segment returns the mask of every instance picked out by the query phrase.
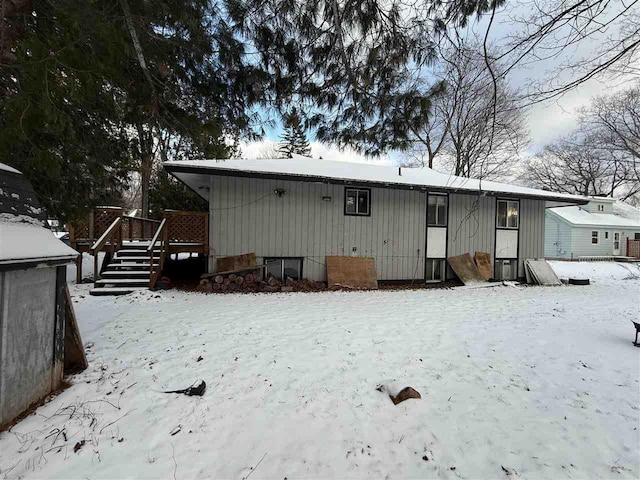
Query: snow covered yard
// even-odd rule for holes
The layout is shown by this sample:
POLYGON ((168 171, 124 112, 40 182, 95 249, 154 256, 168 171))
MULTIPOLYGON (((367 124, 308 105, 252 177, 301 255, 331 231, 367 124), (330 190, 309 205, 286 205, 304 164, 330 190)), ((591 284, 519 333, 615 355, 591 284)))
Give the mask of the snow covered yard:
POLYGON ((603 279, 588 287, 509 288, 254 295, 208 295, 170 291, 159 293, 144 292, 125 297, 89 297, 87 284, 71 287, 84 341, 88 344, 89 370, 70 379, 74 385, 0 436, 0 478, 177 478, 417 478, 638 478, 640 474, 640 349, 632 347, 633 329, 629 319, 639 319, 640 280, 603 279), (422 400, 409 400, 396 406, 375 386, 393 381, 399 387, 412 386, 422 394, 422 400), (160 391, 186 387, 200 377, 209 385, 203 397, 189 397, 160 391))

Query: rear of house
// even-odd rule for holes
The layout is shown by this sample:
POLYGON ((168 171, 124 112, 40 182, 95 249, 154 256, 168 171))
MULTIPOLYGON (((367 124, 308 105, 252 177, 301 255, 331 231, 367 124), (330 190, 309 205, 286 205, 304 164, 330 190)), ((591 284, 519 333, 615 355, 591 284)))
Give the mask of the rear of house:
POLYGON ((614 257, 637 256, 635 242, 640 242, 640 210, 609 198, 593 198, 587 205, 552 208, 547 210, 545 221, 545 254, 546 258, 578 259, 582 257, 614 257))
POLYGON ((583 198, 510 185, 449 176, 429 169, 411 169, 365 164, 354 164, 296 157, 292 159, 168 162, 164 167, 210 203, 209 271, 215 272, 217 258, 255 251, 259 262, 270 264, 268 271, 277 278, 290 277, 326 281, 325 256, 361 256, 374 258, 379 281, 393 282, 440 281, 450 278, 445 258, 466 253, 487 252, 492 256, 496 278, 515 278, 523 276, 523 259, 544 257, 544 214, 546 206, 585 203, 583 198))

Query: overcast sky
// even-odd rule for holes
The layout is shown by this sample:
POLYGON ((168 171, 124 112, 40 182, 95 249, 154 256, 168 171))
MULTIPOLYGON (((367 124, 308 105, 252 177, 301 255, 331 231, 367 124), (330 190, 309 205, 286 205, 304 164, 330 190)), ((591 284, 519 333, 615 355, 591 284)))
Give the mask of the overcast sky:
MULTIPOLYGON (((532 155, 539 151, 544 145, 558 136, 570 132, 577 124, 577 110, 581 107, 587 105, 593 96, 609 93, 624 86, 620 81, 592 79, 563 96, 529 108, 525 113, 530 134, 531 144, 527 153, 532 155)), ((534 65, 513 70, 507 79, 514 88, 525 88, 531 80, 542 79, 554 72, 558 73, 561 62, 567 58, 578 58, 587 53, 599 39, 594 39, 591 43, 583 42, 571 51, 567 50, 566 58, 536 62, 534 65)), ((314 142, 311 133, 310 138, 313 156, 336 160, 353 161, 369 161, 394 164, 403 159, 401 152, 392 152, 380 158, 367 158, 350 149, 340 151, 335 147, 314 142)), ((516 28, 510 18, 527 13, 527 8, 531 8, 525 2, 507 2, 507 7, 498 13, 490 37, 496 45, 501 45, 500 40, 508 35, 514 34, 516 28)), ((279 140, 281 133, 280 126, 267 131, 265 141, 242 145, 243 158, 255 158, 279 140)), ((486 16, 471 25, 469 31, 474 31, 483 36, 486 29, 488 17, 486 16)), ((571 79, 572 72, 561 72, 565 79, 571 79)))

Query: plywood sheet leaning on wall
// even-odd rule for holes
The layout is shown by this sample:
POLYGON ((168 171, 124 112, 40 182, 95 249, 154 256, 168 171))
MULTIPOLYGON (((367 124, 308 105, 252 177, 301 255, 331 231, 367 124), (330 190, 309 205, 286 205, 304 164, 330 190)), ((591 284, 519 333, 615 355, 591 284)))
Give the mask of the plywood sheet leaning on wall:
POLYGON ((328 287, 331 288, 378 289, 377 274, 374 259, 369 257, 326 256, 328 287))
POLYGON ((447 258, 447 261, 457 276, 465 285, 472 283, 485 282, 485 280, 479 271, 470 254, 468 253, 461 255, 447 258))
POLYGON ((531 279, 531 283, 546 286, 557 286, 562 284, 560 280, 548 263, 544 260, 528 260, 530 259, 524 261, 524 267, 527 272, 527 280, 531 279))
POLYGON ((493 270, 491 262, 491 254, 484 252, 475 252, 475 262, 479 272, 481 276, 484 280, 488 280, 493 277, 493 270))
POLYGON ((88 364, 75 314, 68 287, 65 287, 66 291, 65 306, 65 327, 64 350, 64 369, 65 373, 78 372, 86 369, 88 364))
POLYGON ((250 267, 256 266, 256 256, 254 252, 248 253, 233 256, 217 258, 216 263, 216 272, 229 272, 241 270, 250 267))

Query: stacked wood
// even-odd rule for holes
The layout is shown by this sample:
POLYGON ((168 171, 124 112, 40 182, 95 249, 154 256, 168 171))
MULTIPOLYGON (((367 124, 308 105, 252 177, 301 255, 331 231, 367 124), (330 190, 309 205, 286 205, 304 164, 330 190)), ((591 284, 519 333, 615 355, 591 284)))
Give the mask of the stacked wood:
POLYGON ((244 292, 248 293, 271 292, 305 292, 322 291, 327 289, 326 284, 309 280, 296 280, 288 279, 285 281, 281 281, 270 275, 263 277, 260 270, 250 270, 242 272, 226 273, 214 275, 208 275, 209 278, 202 278, 196 290, 207 293, 221 293, 244 292))

